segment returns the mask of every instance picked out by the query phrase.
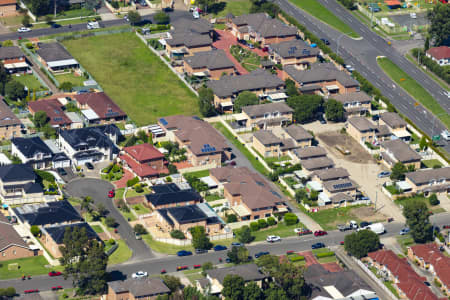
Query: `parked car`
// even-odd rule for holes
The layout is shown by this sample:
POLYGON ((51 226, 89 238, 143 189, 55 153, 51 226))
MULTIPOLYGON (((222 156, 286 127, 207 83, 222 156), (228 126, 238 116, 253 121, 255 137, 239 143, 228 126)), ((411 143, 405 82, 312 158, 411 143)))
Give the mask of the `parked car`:
POLYGON ((372 224, 371 222, 361 221, 363 222, 360 222, 359 226, 360 228, 364 228, 372 224))
POLYGON ((238 242, 234 242, 230 245, 233 247, 240 247, 245 246, 241 243, 238 242))
POLYGON ((443 225, 443 229, 450 229, 450 224, 445 224, 447 225, 443 225))
POLYGON ((227 247, 223 245, 217 245, 213 247, 214 251, 222 251, 227 250, 227 247))
POLYGON ((271 254, 267 251, 261 251, 263 252, 259 252, 254 255, 256 257, 254 258, 258 258, 264 255, 268 255, 271 254))
POLYGON ((267 242, 274 243, 272 242, 277 242, 281 241, 281 237, 277 236, 275 236, 271 235, 267 237, 266 240, 267 242))
POLYGON ((189 269, 190 268, 186 265, 182 266, 177 266, 177 271, 180 271, 189 269))
POLYGON ((262 50, 264 52, 268 52, 269 50, 269 48, 267 47, 263 47, 262 50))
POLYGON ((407 227, 406 227, 402 229, 401 230, 399 234, 401 235, 405 235, 410 232, 410 229, 407 227))
POLYGON ((195 253, 197 254, 201 254, 206 253, 209 251, 205 249, 195 249, 195 253))
POLYGON ((298 236, 299 235, 300 236, 305 235, 312 234, 312 231, 306 228, 301 228, 300 231, 296 232, 298 236))
POLYGON ((148 273, 144 271, 138 271, 134 273, 133 272, 132 277, 134 279, 147 277, 148 275, 148 273))
POLYGON ((56 23, 51 23, 51 27, 54 28, 59 28, 62 26, 60 24, 56 23))
POLYGON ((199 19, 200 17, 199 12, 198 11, 194 11, 193 14, 193 18, 195 19, 199 19))
POLYGON ((391 173, 390 171, 383 171, 378 174, 378 178, 383 178, 388 177, 392 174, 391 173))
POLYGON ((94 168, 95 167, 91 164, 93 163, 87 162, 86 161, 85 165, 89 170, 93 170, 94 168))
POLYGON ((417 17, 416 13, 410 13, 410 17, 413 19, 416 19, 417 17))
POLYGON ((450 132, 447 130, 445 130, 441 132, 441 136, 447 141, 449 141, 450 139, 450 132))
POLYGON ((115 191, 114 190, 110 190, 108 193, 108 197, 110 198, 114 198, 115 196, 115 191))
POLYGON ((127 22, 129 22, 129 20, 128 15, 126 15, 122 18, 127 22))
POLYGON ((61 168, 57 168, 57 173, 62 176, 63 176, 67 175, 67 172, 63 169, 65 168, 59 167, 61 168))
POLYGON ((55 286, 51 287, 52 292, 53 291, 56 291, 62 289, 62 286, 55 286))
POLYGON ((254 49, 255 48, 253 44, 249 43, 247 43, 247 45, 250 49, 254 49))
POLYGON ((20 27, 17 31, 20 33, 30 32, 31 30, 30 28, 24 27, 20 27))
POLYGON ((324 243, 318 242, 320 243, 316 243, 311 246, 312 249, 317 249, 326 247, 324 243))
POLYGON ((373 121, 378 121, 380 118, 380 116, 378 115, 373 115, 372 118, 373 121))
POLYGON ((322 230, 319 230, 314 232, 314 236, 319 237, 317 236, 322 236, 327 235, 327 232, 322 230))
POLYGON ((61 272, 57 271, 51 271, 47 274, 51 277, 60 276, 63 274, 61 272))
POLYGON ((330 43, 327 39, 323 38, 319 39, 326 45, 330 45, 330 43))
POLYGON ((167 12, 172 12, 173 10, 173 8, 169 7, 166 7, 162 8, 162 11, 167 12))
POLYGON ((147 1, 142 1, 141 0, 140 5, 145 7, 145 6, 149 5, 145 2, 147 1))
POLYGON ((185 250, 181 250, 177 252, 177 256, 181 257, 184 256, 188 256, 192 255, 192 252, 190 251, 185 250))
POLYGON ((142 238, 140 234, 136 233, 135 234, 135 239, 137 240, 141 240, 142 238))

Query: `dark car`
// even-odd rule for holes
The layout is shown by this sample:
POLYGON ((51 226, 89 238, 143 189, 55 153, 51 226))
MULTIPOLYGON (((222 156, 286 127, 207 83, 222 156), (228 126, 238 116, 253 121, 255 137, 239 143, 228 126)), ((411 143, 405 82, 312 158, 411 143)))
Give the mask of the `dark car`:
POLYGON ((162 11, 167 12, 172 12, 173 10, 174 9, 170 7, 169 7, 162 8, 162 11))
POLYGON ((326 45, 330 45, 330 43, 327 39, 323 38, 321 38, 321 41, 326 45))
POLYGON ((56 23, 52 23, 51 26, 53 28, 60 28, 61 26, 61 25, 56 23))
POLYGON ((321 114, 320 116, 319 114, 318 119, 321 124, 327 124, 327 122, 323 116, 321 114))
POLYGON ((227 247, 223 245, 217 245, 213 247, 214 251, 222 251, 227 250, 227 247))
POLYGON ((320 243, 316 243, 311 246, 312 249, 316 249, 323 248, 326 246, 324 245, 326 244, 322 243, 318 242, 320 243))
POLYGON ((370 224, 372 223, 364 221, 360 223, 360 228, 363 228, 369 226, 367 225, 372 225, 370 224))
POLYGON ((430 286, 432 285, 427 281, 424 281, 424 284, 429 287, 430 286))
POLYGON ((185 250, 181 250, 177 252, 177 256, 181 257, 184 256, 188 256, 192 255, 192 252, 190 251, 185 250))
POLYGON ((205 249, 195 249, 195 253, 198 254, 206 253, 209 251, 205 249))
POLYGON ((67 172, 63 169, 65 168, 57 168, 58 175, 59 173, 62 177, 63 176, 67 175, 67 172))
POLYGON ((240 247, 244 246, 242 243, 234 242, 230 245, 233 247, 240 247))
POLYGON ((372 118, 373 121, 378 121, 380 118, 380 116, 378 115, 373 115, 372 118))
POLYGON ((254 255, 255 258, 258 258, 264 255, 268 255, 271 254, 267 251, 261 251, 263 252, 259 252, 254 255))
POLYGON ((93 163, 87 162, 86 161, 85 165, 89 170, 93 170, 94 168, 95 167, 91 164, 93 163))

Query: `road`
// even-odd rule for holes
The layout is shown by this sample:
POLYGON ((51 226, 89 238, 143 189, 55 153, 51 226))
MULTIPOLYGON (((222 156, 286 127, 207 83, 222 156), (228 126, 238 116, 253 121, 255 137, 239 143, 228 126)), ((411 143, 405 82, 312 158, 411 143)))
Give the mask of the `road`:
MULTIPOLYGON (((226 251, 214 252, 213 251, 208 253, 184 257, 171 256, 143 259, 139 261, 129 261, 122 264, 109 267, 108 270, 111 273, 110 280, 115 280, 124 279, 140 269, 146 271, 150 274, 159 274, 163 268, 169 272, 175 272, 177 266, 186 265, 191 268, 195 264, 201 264, 209 261, 216 264, 219 263, 219 258, 226 259, 226 251)), ((251 255, 263 251, 268 251, 272 254, 279 255, 291 250, 298 252, 309 250, 311 249, 311 245, 317 242, 322 242, 329 246, 338 246, 349 232, 331 231, 328 235, 320 237, 309 236, 285 238, 279 243, 269 244, 265 242, 260 242, 247 246, 251 255)), ((0 281, 0 288, 11 286, 15 287, 17 292, 21 293, 25 290, 30 289, 49 290, 53 286, 61 285, 65 288, 71 287, 71 280, 65 280, 61 277, 57 278, 44 275, 34 277, 30 280, 22 281, 21 279, 5 280, 0 281)), ((404 227, 404 223, 393 222, 385 224, 386 232, 382 237, 382 239, 395 236, 404 227)), ((440 226, 444 224, 448 224, 450 217, 450 213, 444 213, 431 216, 431 220, 435 225, 440 226)))
MULTIPOLYGON (((435 97, 446 111, 450 113, 450 101, 443 94, 443 89, 434 81, 408 61, 383 39, 370 30, 345 9, 333 0, 318 0, 334 13, 342 18, 352 29, 364 38, 358 40, 353 39, 323 23, 297 7, 286 0, 275 0, 282 10, 288 13, 315 35, 321 38, 327 38, 330 42, 330 48, 344 59, 346 63, 351 65, 386 96, 398 110, 412 121, 418 127, 430 136, 438 134, 446 128, 440 121, 421 105, 415 106, 416 101, 400 87, 388 77, 378 65, 376 60, 377 56, 386 56, 416 80, 435 97), (339 39, 339 49, 337 43, 339 39)), ((446 151, 450 153, 450 144, 446 143, 444 147, 446 151)))

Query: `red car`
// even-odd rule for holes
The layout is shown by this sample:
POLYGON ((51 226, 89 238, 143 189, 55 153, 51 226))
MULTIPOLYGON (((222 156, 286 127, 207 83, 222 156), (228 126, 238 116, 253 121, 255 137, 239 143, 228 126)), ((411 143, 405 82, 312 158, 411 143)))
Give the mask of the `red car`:
POLYGON ((193 265, 194 269, 202 268, 201 267, 201 265, 199 264, 195 265, 193 265))
POLYGON ((57 271, 52 271, 47 274, 51 277, 57 276, 61 276, 62 274, 61 272, 57 271))
POLYGON ((53 286, 51 289, 54 291, 62 289, 62 286, 53 286))
POLYGON ((31 289, 29 290, 25 290, 24 293, 27 294, 32 293, 36 293, 40 291, 37 289, 31 289))
POLYGON ((443 225, 443 229, 450 229, 450 225, 443 225))
POLYGON ((285 252, 287 253, 285 254, 289 255, 294 253, 294 251, 293 250, 289 250, 285 252))
POLYGON ((110 190, 108 193, 108 197, 111 198, 113 198, 115 195, 115 191, 114 190, 110 190))
POLYGON ((344 241, 342 241, 341 240, 340 245, 344 245, 344 241))
POLYGON ((297 233, 299 236, 305 235, 312 234, 312 231, 308 229, 303 229, 297 233))
POLYGON ((189 267, 187 266, 177 266, 177 271, 187 270, 189 267))
POLYGON ((262 50, 264 52, 268 52, 269 50, 269 48, 267 47, 263 47, 262 50))
POLYGON ((161 274, 165 274, 166 272, 165 268, 164 270, 163 268, 161 271, 161 274))
POLYGON ((327 232, 326 231, 318 230, 320 231, 315 231, 314 234, 314 236, 317 236, 315 237, 320 236, 327 235, 327 232))

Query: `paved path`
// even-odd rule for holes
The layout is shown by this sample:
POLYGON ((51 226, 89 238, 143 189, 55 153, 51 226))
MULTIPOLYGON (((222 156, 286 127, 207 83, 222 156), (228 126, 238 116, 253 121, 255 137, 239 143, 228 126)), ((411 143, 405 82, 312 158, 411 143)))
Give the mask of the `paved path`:
POLYGON ((308 266, 308 267, 315 264, 319 264, 318 260, 316 258, 312 252, 310 251, 305 251, 307 252, 303 252, 299 253, 299 255, 304 256, 306 262, 306 266, 308 266))
POLYGON ((113 183, 116 188, 123 188, 127 187, 127 181, 134 178, 135 177, 133 173, 127 169, 125 167, 124 169, 124 173, 123 177, 119 180, 114 182, 113 183))

